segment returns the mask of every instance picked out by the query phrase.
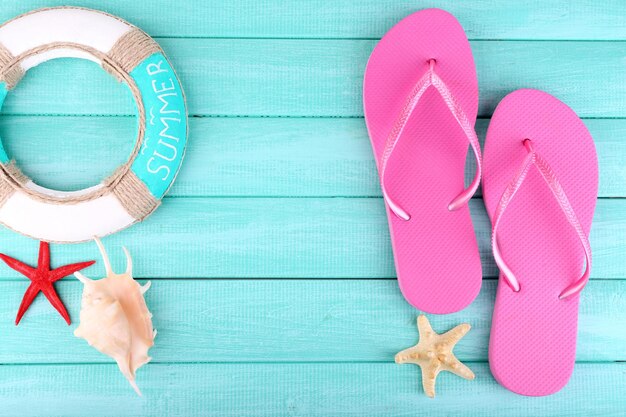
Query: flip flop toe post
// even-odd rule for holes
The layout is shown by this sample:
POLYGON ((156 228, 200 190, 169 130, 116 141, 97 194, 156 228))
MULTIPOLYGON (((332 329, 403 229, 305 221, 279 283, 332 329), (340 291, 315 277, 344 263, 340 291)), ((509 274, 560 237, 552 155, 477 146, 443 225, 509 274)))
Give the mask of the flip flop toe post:
POLYGON ((495 111, 488 132, 485 146, 483 194, 488 213, 492 222, 492 247, 500 275, 493 315, 489 352, 490 367, 497 381, 510 390, 523 395, 540 396, 552 394, 566 385, 572 373, 575 361, 579 294, 587 282, 592 263, 588 238, 596 202, 598 186, 598 163, 593 139, 583 123, 568 106, 546 93, 528 89, 515 91, 503 99, 495 111))
POLYGON ((426 9, 408 16, 393 27, 376 46, 368 62, 364 82, 364 106, 366 122, 377 163, 383 194, 386 204, 398 281, 404 297, 415 307, 429 313, 449 313, 461 310, 473 301, 481 286, 481 262, 468 204, 480 181, 481 167, 480 149, 474 129, 478 105, 478 86, 471 48, 462 27, 452 15, 440 9, 426 9), (466 188, 464 181, 466 155, 470 149, 478 163, 472 183, 466 188))

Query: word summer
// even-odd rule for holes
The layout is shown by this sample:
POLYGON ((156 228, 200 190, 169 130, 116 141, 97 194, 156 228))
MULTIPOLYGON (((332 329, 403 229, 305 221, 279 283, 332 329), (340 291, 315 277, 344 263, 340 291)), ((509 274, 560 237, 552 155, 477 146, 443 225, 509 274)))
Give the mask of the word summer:
POLYGON ((146 132, 146 140, 142 149, 142 155, 147 150, 152 154, 147 161, 146 168, 148 172, 157 176, 163 181, 171 180, 170 176, 175 174, 177 164, 173 162, 183 153, 186 131, 186 125, 183 98, 172 69, 164 58, 156 62, 148 64, 145 69, 151 80, 151 92, 156 96, 150 97, 151 107, 147 116, 148 120, 146 132))

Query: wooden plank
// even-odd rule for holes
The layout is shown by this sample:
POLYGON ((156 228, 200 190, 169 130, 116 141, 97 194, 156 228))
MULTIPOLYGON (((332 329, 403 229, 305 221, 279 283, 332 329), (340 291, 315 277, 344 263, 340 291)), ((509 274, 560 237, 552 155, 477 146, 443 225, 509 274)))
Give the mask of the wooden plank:
MULTIPOLYGON (((190 114, 195 115, 247 116, 330 116, 353 117, 362 115, 362 77, 368 57, 376 41, 363 40, 167 39, 160 40, 177 69, 187 93, 190 114)), ((472 44, 479 76, 480 96, 479 115, 489 116, 499 101, 509 92, 522 87, 543 89, 569 104, 582 117, 626 117, 625 50, 623 42, 538 42, 476 41, 472 44)), ((52 62, 32 70, 5 101, 4 112, 14 114, 79 114, 134 115, 134 106, 127 90, 90 62, 52 62)))
MULTIPOLYGON (((177 199, 169 199, 146 221, 106 239, 106 243, 122 268, 123 258, 120 246, 127 245, 134 256, 137 277, 163 278, 386 278, 395 276, 386 216, 381 199, 309 198, 290 199, 280 198, 191 198, 177 199)), ((625 201, 620 199, 603 199, 598 202, 590 239, 594 252, 593 278, 626 278, 626 265, 623 261, 626 244, 626 230, 625 201)), ((490 224, 481 200, 473 200, 470 204, 485 276, 492 277, 498 273, 490 252, 490 224)), ((9 255, 25 261, 34 260, 38 243, 3 228, 0 232, 0 248, 9 255)), ((74 245, 54 245, 53 260, 58 263, 99 258, 94 243, 74 245)), ((20 275, 7 267, 0 265, 0 276, 13 279, 20 275)), ((90 272, 100 274, 102 268, 93 266, 90 272)))
MULTIPOLYGON (((403 299, 394 280, 157 280, 146 296, 158 332, 157 343, 150 353, 155 362, 305 362, 392 361, 395 353, 416 343, 418 338, 415 320, 418 312, 403 299)), ((37 298, 17 328, 13 323, 16 311, 27 285, 26 281, 0 283, 4 302, 0 305, 1 363, 111 363, 110 359, 73 336, 73 330, 78 325, 82 284, 70 277, 56 285, 74 321, 70 329, 42 295, 37 298)), ((592 281, 582 294, 579 322, 577 361, 609 361, 626 360, 626 287, 626 281, 592 281)), ((471 323, 472 329, 455 349, 456 355, 464 361, 486 361, 492 311, 497 281, 487 280, 475 302, 461 312, 447 315, 428 315, 435 329, 442 333, 462 322, 471 323)))
MULTIPOLYGON (((190 142, 183 169, 169 195, 183 197, 198 196, 227 197, 381 197, 380 187, 365 125, 362 119, 320 118, 191 118, 190 123, 190 142)), ((135 121, 126 117, 74 117, 4 116, 0 119, 0 134, 8 154, 16 158, 21 168, 41 185, 64 190, 75 190, 93 185, 113 172, 127 157, 131 150, 136 132, 135 121), (62 141, 50 139, 51 132, 62 141)), ((599 195, 603 197, 626 197, 626 172, 623 168, 626 151, 626 119, 584 119, 596 142, 601 169, 599 195)), ((476 124, 479 138, 484 139, 489 120, 480 118, 476 124)), ((474 161, 470 154, 465 180, 470 181, 474 174, 474 161)))
POLYGON ((0 396, 4 415, 37 416, 182 416, 327 416, 331 415, 364 416, 451 415, 462 417, 490 415, 554 417, 571 416, 602 417, 623 415, 623 393, 626 389, 626 364, 578 364, 569 383, 561 392, 550 396, 531 398, 515 394, 498 385, 492 377, 486 364, 469 364, 477 376, 474 381, 467 381, 448 373, 439 375, 436 400, 426 397, 421 390, 419 370, 414 366, 389 363, 371 363, 319 364, 266 364, 262 365, 230 364, 147 365, 138 372, 138 383, 144 394, 143 398, 137 397, 113 365, 0 366, 0 378, 6 382, 0 385, 0 396))
POLYGON ((153 0, 149 2, 132 2, 121 0, 103 2, 96 0, 24 0, 5 4, 0 11, 0 21, 8 20, 18 14, 35 8, 56 5, 76 5, 102 9, 125 18, 154 36, 199 37, 374 38, 379 38, 395 23, 410 13, 429 7, 438 7, 450 11, 458 18, 471 39, 626 39, 626 6, 619 0, 605 0, 600 3, 592 0, 580 0, 575 3, 564 0, 546 2, 538 0, 521 2, 512 0, 501 1, 477 0, 470 4, 453 0, 363 0, 339 1, 309 0, 305 2, 294 0, 244 0, 230 1, 227 5, 218 1, 185 1, 173 7, 167 0, 153 0))

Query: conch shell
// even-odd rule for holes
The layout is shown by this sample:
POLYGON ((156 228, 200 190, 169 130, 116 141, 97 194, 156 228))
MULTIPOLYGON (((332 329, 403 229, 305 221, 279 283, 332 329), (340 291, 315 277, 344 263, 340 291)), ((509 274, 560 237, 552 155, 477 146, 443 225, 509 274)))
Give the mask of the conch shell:
POLYGON ((95 238, 103 259, 107 277, 97 280, 91 280, 79 272, 74 274, 84 285, 80 315, 80 324, 74 332, 75 336, 83 338, 97 350, 113 358, 117 363, 120 370, 137 393, 141 393, 135 382, 135 373, 138 368, 150 361, 148 351, 154 344, 155 331, 152 326, 152 316, 147 307, 143 295, 150 287, 150 282, 142 286, 132 278, 132 260, 127 249, 123 247, 127 261, 126 273, 118 274, 113 272, 106 252, 100 240, 95 238))

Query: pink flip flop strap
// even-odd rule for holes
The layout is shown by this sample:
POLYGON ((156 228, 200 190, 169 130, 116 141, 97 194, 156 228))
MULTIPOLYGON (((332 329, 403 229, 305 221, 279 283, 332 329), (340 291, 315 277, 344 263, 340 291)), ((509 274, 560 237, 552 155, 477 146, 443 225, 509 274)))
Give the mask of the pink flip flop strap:
POLYGON ((388 162, 409 119, 425 91, 432 86, 436 88, 450 111, 467 137, 473 151, 477 164, 475 176, 471 184, 452 200, 448 207, 450 211, 456 210, 468 202, 475 193, 479 185, 482 171, 482 160, 479 142, 475 132, 462 108, 442 79, 434 72, 435 60, 431 59, 429 63, 429 69, 417 83, 410 93, 404 106, 397 118, 392 129, 387 138, 380 163, 380 169, 381 185, 384 198, 393 213, 400 218, 406 221, 410 220, 411 216, 391 198, 387 192, 385 184, 385 175, 388 162))
POLYGON ((563 290, 558 299, 564 299, 580 292, 588 282, 591 268, 592 259, 590 243, 567 197, 550 165, 534 150, 531 140, 525 139, 523 143, 528 153, 513 180, 506 188, 496 209, 492 231, 492 247, 495 260, 510 288, 517 293, 520 289, 520 283, 502 257, 499 247, 497 234, 499 225, 506 209, 522 185, 530 169, 534 164, 551 191, 570 224, 574 229, 583 247, 586 263, 585 270, 583 276, 563 290))

